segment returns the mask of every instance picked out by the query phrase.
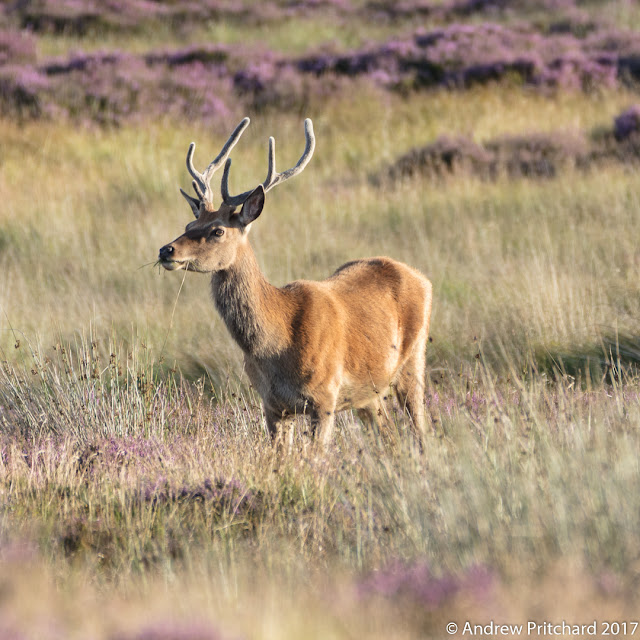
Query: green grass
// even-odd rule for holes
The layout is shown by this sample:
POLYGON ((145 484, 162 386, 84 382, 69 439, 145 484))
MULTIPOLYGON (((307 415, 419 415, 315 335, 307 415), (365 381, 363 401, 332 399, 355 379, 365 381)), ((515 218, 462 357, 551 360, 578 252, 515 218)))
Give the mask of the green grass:
POLYGON ((38 39, 38 56, 42 57, 67 55, 77 50, 90 51, 123 50, 133 53, 146 53, 150 48, 157 49, 186 46, 195 42, 214 44, 266 47, 285 56, 298 56, 310 50, 329 48, 334 51, 345 51, 373 42, 381 42, 402 34, 412 35, 416 27, 408 20, 401 25, 376 22, 355 23, 345 20, 341 28, 336 29, 334 16, 321 14, 313 17, 269 21, 255 24, 248 35, 246 24, 230 20, 226 20, 185 28, 175 28, 163 23, 156 24, 151 28, 139 32, 125 33, 114 31, 91 33, 84 36, 64 35, 44 35, 38 39))

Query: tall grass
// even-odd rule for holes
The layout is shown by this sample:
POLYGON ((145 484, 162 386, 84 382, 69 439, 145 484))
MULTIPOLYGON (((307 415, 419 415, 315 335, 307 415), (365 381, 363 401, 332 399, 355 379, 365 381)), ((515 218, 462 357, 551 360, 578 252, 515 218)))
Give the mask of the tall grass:
POLYGON ((32 567, 44 558, 63 590, 40 584, 59 604, 43 611, 69 637, 81 637, 87 624, 94 624, 97 637, 108 637, 116 629, 140 628, 147 623, 130 602, 123 608, 133 616, 125 619, 110 608, 99 614, 99 598, 115 605, 132 594, 135 605, 158 610, 164 624, 195 619, 256 637, 295 637, 302 629, 318 638, 329 632, 343 638, 342 625, 374 637, 441 637, 444 622, 475 616, 482 621, 498 614, 520 621, 562 610, 561 615, 620 615, 633 604, 637 545, 640 443, 636 427, 640 405, 636 381, 621 373, 611 386, 585 391, 567 377, 553 382, 513 374, 501 379, 482 361, 433 381, 426 398, 433 431, 422 452, 411 440, 399 415, 396 434, 389 440, 345 414, 330 453, 318 455, 299 424, 289 453, 273 449, 263 429, 256 398, 228 388, 224 396, 174 376, 155 378, 140 344, 123 370, 118 359, 91 375, 93 348, 89 342, 80 347, 80 367, 61 350, 59 359, 30 368, 5 366, 0 373, 4 427, 0 470, 5 506, 0 517, 4 568, 19 567, 23 577, 9 582, 19 594, 35 579, 32 567), (90 581, 89 611, 78 619, 65 615, 84 581, 90 581), (189 597, 162 610, 166 595, 182 588, 189 597), (549 587, 529 602, 519 596, 546 583, 549 587), (310 614, 302 620, 293 608, 309 602, 310 614), (25 379, 31 375, 40 381, 25 392, 25 379))
POLYGON ((241 355, 211 305, 207 277, 166 273, 153 267, 159 247, 181 233, 191 214, 176 189, 189 183, 183 160, 189 141, 197 141, 196 165, 206 165, 217 152, 235 122, 159 122, 113 129, 77 128, 62 124, 1 122, 0 332, 0 637, 159 638, 158 625, 175 627, 174 637, 327 638, 441 638, 448 620, 586 618, 631 615, 637 608, 640 395, 636 367, 640 350, 637 198, 640 184, 634 168, 611 165, 588 172, 569 170, 550 180, 484 180, 464 175, 438 180, 421 177, 382 185, 376 178, 402 153, 453 131, 483 142, 508 133, 610 130, 613 117, 635 99, 632 92, 542 95, 508 85, 401 97, 354 83, 354 92, 303 114, 251 113, 253 123, 234 152, 233 191, 249 188, 265 175, 267 136, 277 136, 279 167, 291 166, 302 150, 302 117, 313 116, 318 142, 314 159, 301 177, 270 194, 265 211, 250 232, 260 263, 272 283, 324 278, 349 258, 388 253, 422 270, 435 285, 426 401, 431 430, 422 449, 408 436, 405 418, 397 411, 392 435, 365 428, 350 412, 341 416, 332 450, 317 452, 299 423, 286 450, 274 448, 265 434, 260 402, 242 374, 241 355))
MULTIPOLYGON (((566 173, 556 180, 487 183, 470 177, 437 182, 421 179, 382 187, 371 186, 369 178, 418 141, 426 143, 464 121, 480 140, 527 126, 528 130, 574 126, 586 131, 611 125, 611 119, 630 99, 626 93, 594 99, 574 96, 552 100, 515 92, 483 89, 459 99, 451 94, 386 103, 374 93, 348 104, 341 101, 316 118, 318 149, 312 165, 296 183, 274 193, 252 235, 260 261, 269 279, 277 285, 298 278, 325 278, 344 261, 365 255, 389 254, 419 267, 435 284, 432 363, 453 357, 469 361, 475 354, 474 338, 482 342, 486 356, 496 363, 501 349, 522 364, 538 350, 594 349, 604 333, 619 331, 635 336, 637 273, 634 244, 637 179, 633 171, 612 167, 601 173, 566 173), (356 120, 367 102, 373 117, 364 129, 356 120)), ((227 134, 189 127, 162 126, 111 131, 77 130, 44 124, 30 125, 19 132, 5 121, 2 175, 4 224, 0 236, 3 269, 1 341, 7 360, 16 359, 14 328, 45 349, 90 329, 97 335, 140 336, 164 361, 190 375, 204 371, 239 373, 238 353, 210 304, 207 278, 189 273, 185 279, 153 269, 158 248, 178 235, 191 216, 176 190, 188 181, 182 158, 188 141, 197 140, 196 162, 207 163, 227 134)), ((262 176, 266 161, 263 143, 270 132, 278 137, 280 167, 295 161, 303 140, 301 123, 286 115, 257 117, 236 153, 232 188, 247 188, 262 176)))

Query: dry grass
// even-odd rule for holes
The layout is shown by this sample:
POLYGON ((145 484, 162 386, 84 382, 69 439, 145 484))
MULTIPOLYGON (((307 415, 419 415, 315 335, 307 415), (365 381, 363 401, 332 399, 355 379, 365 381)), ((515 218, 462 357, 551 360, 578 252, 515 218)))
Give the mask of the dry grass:
POLYGON ((482 362, 455 375, 451 370, 429 389, 426 400, 433 430, 422 453, 411 441, 401 420, 392 440, 366 430, 348 414, 341 420, 333 449, 323 455, 314 450, 301 428, 295 433, 291 452, 273 449, 264 433, 256 398, 229 390, 227 397, 213 397, 210 389, 173 378, 154 379, 144 348, 121 369, 119 350, 110 365, 92 377, 92 347, 82 345, 78 363, 66 352, 32 370, 4 366, 0 378, 4 430, 0 474, 5 507, 0 518, 1 555, 8 595, 1 603, 9 627, 37 638, 43 626, 60 628, 64 637, 110 637, 154 624, 176 624, 186 638, 195 623, 250 637, 440 637, 448 620, 484 622, 496 618, 521 623, 531 619, 603 620, 632 614, 637 604, 638 471, 640 402, 637 381, 622 375, 619 382, 586 391, 567 378, 551 383, 540 376, 529 380, 516 374, 499 380, 482 362), (40 595, 34 612, 16 603, 33 590, 40 595))
MULTIPOLYGON (((435 284, 432 363, 442 364, 442 358, 467 360, 475 354, 474 337, 483 341, 486 357, 524 363, 535 351, 595 348, 602 335, 619 329, 632 336, 636 332, 637 262, 635 255, 637 179, 633 173, 613 167, 599 174, 564 174, 554 181, 503 181, 493 185, 469 178, 440 182, 417 180, 384 188, 372 187, 368 178, 415 144, 423 144, 465 122, 479 140, 524 129, 530 131, 578 127, 586 131, 611 125, 612 116, 631 100, 627 93, 594 99, 574 94, 551 99, 518 91, 481 89, 461 97, 447 92, 405 101, 369 93, 350 103, 339 102, 315 118, 319 146, 311 167, 297 183, 273 194, 252 238, 267 276, 277 285, 299 278, 324 278, 346 259, 386 253, 421 268, 435 284), (360 122, 364 108, 372 115, 365 129, 360 122)), ((239 371, 238 353, 209 303, 207 278, 189 275, 184 282, 176 313, 171 317, 182 279, 153 269, 157 248, 179 234, 190 217, 176 189, 188 181, 182 158, 189 140, 197 140, 196 162, 205 163, 217 149, 232 123, 223 123, 203 139, 201 127, 179 128, 170 125, 117 131, 76 130, 44 124, 18 129, 4 122, 1 184, 5 196, 0 246, 5 279, 0 294, 2 309, 0 342, 9 361, 18 355, 12 347, 21 334, 45 349, 79 334, 143 339, 163 359, 191 376, 208 369, 214 377, 239 371)), ((272 132, 279 138, 279 166, 295 161, 302 142, 301 124, 290 117, 258 116, 237 152, 233 179, 237 189, 248 187, 265 172, 265 138, 272 132)))

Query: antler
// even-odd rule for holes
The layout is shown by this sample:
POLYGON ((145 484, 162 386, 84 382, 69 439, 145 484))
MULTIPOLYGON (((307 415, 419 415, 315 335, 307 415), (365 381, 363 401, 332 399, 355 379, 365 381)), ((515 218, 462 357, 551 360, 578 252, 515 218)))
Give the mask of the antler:
MULTIPOLYGON (((306 144, 305 149, 297 164, 293 167, 281 173, 276 172, 275 165, 275 141, 273 137, 269 137, 268 164, 268 170, 266 180, 262 183, 265 193, 277 185, 302 172, 310 160, 315 150, 315 138, 312 121, 307 118, 304 122, 306 144)), ((244 203, 246 199, 253 191, 253 189, 235 196, 230 195, 228 189, 228 181, 231 162, 230 158, 226 160, 221 185, 222 196, 224 203, 229 206, 236 207, 244 203)))
POLYGON ((186 160, 187 168, 190 174, 194 179, 192 184, 198 198, 194 198, 181 189, 180 190, 182 194, 188 202, 197 218, 199 211, 200 202, 212 202, 213 200, 210 182, 213 175, 227 159, 231 151, 238 141, 244 131, 248 126, 250 122, 249 118, 245 117, 237 126, 223 147, 218 156, 214 159, 203 173, 198 172, 193 165, 193 156, 196 144, 192 142, 189 147, 186 160))

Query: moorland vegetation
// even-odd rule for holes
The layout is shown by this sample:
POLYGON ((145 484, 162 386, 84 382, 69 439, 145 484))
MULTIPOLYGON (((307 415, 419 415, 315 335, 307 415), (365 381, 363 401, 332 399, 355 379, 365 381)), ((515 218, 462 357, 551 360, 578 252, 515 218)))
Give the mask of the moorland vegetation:
POLYGON ((397 2, 354 0, 149 2, 32 0, 0 6, 0 523, 0 638, 440 638, 448 622, 632 620, 638 609, 640 502, 640 253, 639 109, 640 11, 633 2, 412 0, 397 2), (242 373, 241 356, 210 302, 207 277, 160 272, 154 265, 159 247, 179 234, 192 215, 177 190, 190 184, 183 158, 192 139, 201 154, 214 153, 245 114, 254 123, 234 152, 233 192, 252 187, 265 176, 267 136, 277 136, 281 167, 298 158, 302 119, 312 117, 318 141, 315 156, 303 175, 270 195, 251 236, 260 264, 271 283, 323 278, 351 258, 386 254, 419 268, 434 284, 425 402, 430 432, 422 449, 409 436, 405 417, 396 411, 393 438, 367 428, 351 413, 340 415, 331 451, 319 455, 299 425, 286 456, 271 447, 257 396, 242 373))

